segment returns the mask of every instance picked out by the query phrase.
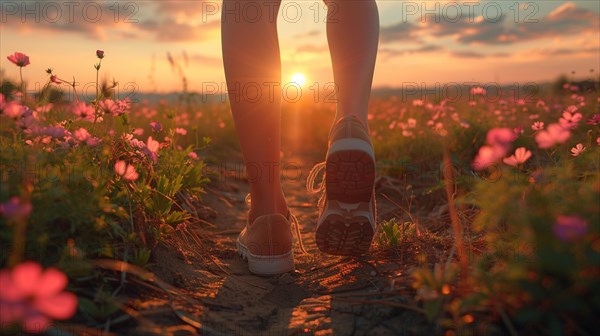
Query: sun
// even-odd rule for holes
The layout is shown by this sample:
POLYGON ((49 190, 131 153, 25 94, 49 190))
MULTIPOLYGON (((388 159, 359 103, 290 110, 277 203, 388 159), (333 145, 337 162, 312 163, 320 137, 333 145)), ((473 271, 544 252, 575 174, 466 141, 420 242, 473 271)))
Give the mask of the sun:
POLYGON ((291 78, 291 82, 295 83, 300 86, 303 86, 306 82, 306 77, 301 73, 295 73, 291 78))

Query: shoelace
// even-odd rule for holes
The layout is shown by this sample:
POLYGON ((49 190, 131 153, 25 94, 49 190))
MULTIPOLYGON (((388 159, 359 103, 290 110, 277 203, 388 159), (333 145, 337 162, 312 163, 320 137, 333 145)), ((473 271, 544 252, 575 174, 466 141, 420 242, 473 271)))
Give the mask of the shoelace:
POLYGON ((308 175, 306 183, 306 188, 309 193, 316 194, 322 192, 321 196, 319 199, 317 204, 319 209, 323 209, 325 201, 325 182, 326 162, 324 161, 315 165, 314 165, 308 175), (317 177, 323 172, 323 177, 318 185, 316 185, 317 177))
MULTIPOLYGON (((296 235, 298 239, 300 250, 305 254, 310 254, 305 248, 303 242, 302 235, 301 237, 300 225, 298 220, 297 217, 288 210, 289 218, 291 222, 293 222, 295 230, 296 235)), ((251 204, 251 195, 247 194, 245 198, 245 202, 249 207, 251 204)))
POLYGON ((324 175, 319 185, 315 187, 315 183, 318 176, 325 170, 326 166, 326 162, 324 161, 317 164, 313 166, 313 167, 309 173, 307 178, 306 185, 307 191, 313 194, 320 192, 324 189, 325 184, 325 180, 324 175))

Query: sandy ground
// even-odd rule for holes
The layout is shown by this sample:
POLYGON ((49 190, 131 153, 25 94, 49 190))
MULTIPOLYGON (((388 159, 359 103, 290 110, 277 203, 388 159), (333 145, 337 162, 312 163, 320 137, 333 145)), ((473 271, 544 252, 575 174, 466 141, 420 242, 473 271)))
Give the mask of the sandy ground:
MULTIPOLYGON (((296 241, 295 252, 296 272, 270 277, 259 277, 249 273, 246 262, 238 256, 235 245, 237 235, 244 225, 247 207, 244 201, 248 188, 245 181, 234 176, 224 176, 211 182, 202 198, 201 218, 213 226, 204 225, 195 231, 200 238, 200 244, 182 245, 180 250, 193 249, 183 253, 172 247, 159 245, 154 251, 155 261, 151 269, 157 276, 175 288, 171 297, 160 291, 141 288, 134 294, 133 306, 140 314, 139 323, 127 330, 127 334, 220 335, 390 335, 436 334, 434 328, 426 322, 424 316, 415 310, 414 297, 409 269, 413 264, 408 252, 384 257, 376 251, 359 258, 336 257, 323 254, 315 247, 314 232, 317 218, 316 197, 305 190, 304 181, 313 162, 301 164, 302 174, 299 178, 283 181, 289 205, 301 224, 302 238, 309 254, 303 254, 296 241)), ((384 186, 378 186, 378 209, 380 219, 398 215, 398 207, 382 197, 382 193, 392 193, 384 186)), ((439 246, 439 255, 443 254, 448 246, 439 246)))

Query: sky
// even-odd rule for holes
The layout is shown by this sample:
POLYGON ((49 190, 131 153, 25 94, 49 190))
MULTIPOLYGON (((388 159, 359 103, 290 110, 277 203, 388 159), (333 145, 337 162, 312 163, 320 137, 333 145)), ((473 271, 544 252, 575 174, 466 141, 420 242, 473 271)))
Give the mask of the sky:
MULTIPOLYGON (((19 77, 19 69, 7 60, 7 56, 17 51, 28 55, 32 63, 22 70, 30 90, 47 82, 46 68, 52 68, 59 77, 69 81, 75 78, 82 88, 95 81, 96 49, 105 50, 100 78, 117 79, 119 92, 169 92, 182 90, 182 81, 178 71, 178 66, 187 78, 189 90, 208 93, 216 87, 224 87, 224 75, 222 65, 220 27, 222 1, 165 1, 14 1, 2 0, 0 10, 0 66, 2 76, 15 79, 19 77), (168 54, 176 66, 171 65, 168 54)), ((600 72, 600 1, 422 1, 377 0, 380 17, 380 38, 373 87, 398 87, 424 83, 429 86, 438 83, 492 82, 504 84, 547 81, 566 73, 583 78, 600 72)), ((294 73, 302 73, 306 78, 307 86, 318 85, 322 87, 333 80, 326 36, 326 10, 322 1, 310 0, 284 0, 279 12, 278 27, 282 64, 282 82, 288 82, 294 73)), ((256 16, 256 8, 247 7, 243 13, 256 16)), ((263 8, 260 14, 269 15, 268 8, 263 8)))

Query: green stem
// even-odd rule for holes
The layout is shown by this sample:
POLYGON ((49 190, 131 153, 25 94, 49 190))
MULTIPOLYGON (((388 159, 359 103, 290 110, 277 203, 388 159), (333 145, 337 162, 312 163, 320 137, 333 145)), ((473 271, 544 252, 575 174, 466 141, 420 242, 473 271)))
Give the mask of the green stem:
POLYGON ((131 230, 132 233, 135 232, 134 224, 133 219, 132 207, 131 200, 131 196, 128 189, 127 185, 125 186, 126 190, 127 196, 129 208, 129 216, 130 220, 131 230))
POLYGON ((73 81, 72 83, 64 80, 60 78, 57 78, 57 79, 66 84, 68 84, 72 87, 74 92, 75 100, 79 102, 79 98, 76 91, 75 83, 75 79, 73 76, 73 81))
POLYGON ((96 72, 96 101, 98 101, 99 97, 99 66, 96 72))
POLYGON ((96 68, 96 89, 95 108, 95 113, 94 120, 93 124, 95 124, 97 120, 98 116, 98 110, 100 97, 99 84, 99 70, 101 66, 102 59, 100 59, 100 60, 97 67, 96 68))
POLYGON ((22 67, 19 67, 20 79, 20 85, 19 87, 22 94, 21 99, 22 102, 24 102, 26 97, 26 93, 25 91, 23 78, 22 73, 22 67))

